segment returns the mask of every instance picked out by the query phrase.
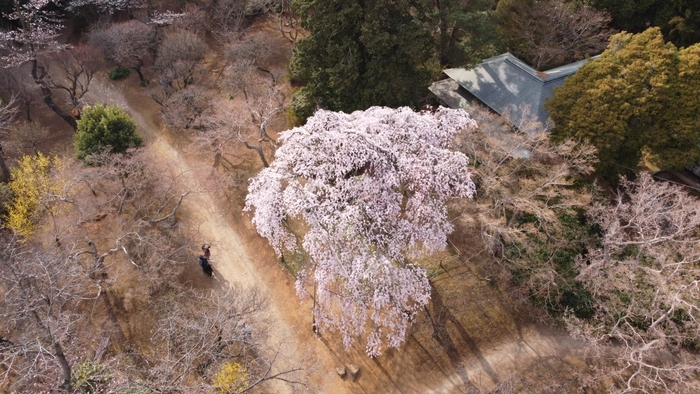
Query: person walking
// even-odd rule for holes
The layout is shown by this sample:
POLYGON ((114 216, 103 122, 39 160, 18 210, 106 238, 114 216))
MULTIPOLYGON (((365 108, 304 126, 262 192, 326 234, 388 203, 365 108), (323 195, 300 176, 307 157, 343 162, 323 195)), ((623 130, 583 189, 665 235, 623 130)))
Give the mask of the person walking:
POLYGON ((208 258, 204 255, 200 255, 198 261, 199 264, 205 274, 211 277, 213 276, 213 268, 208 258))

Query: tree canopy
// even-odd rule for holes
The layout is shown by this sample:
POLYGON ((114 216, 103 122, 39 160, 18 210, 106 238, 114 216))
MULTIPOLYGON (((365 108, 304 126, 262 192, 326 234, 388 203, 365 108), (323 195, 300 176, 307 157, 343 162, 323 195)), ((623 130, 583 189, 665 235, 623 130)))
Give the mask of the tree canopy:
POLYGON ((498 28, 509 51, 530 64, 536 69, 542 70, 584 59, 585 57, 599 54, 606 47, 609 37, 615 32, 608 28, 611 19, 608 13, 580 3, 561 0, 500 0, 498 4, 496 14, 498 21, 498 28))
POLYGON ((100 152, 110 146, 110 153, 124 153, 127 149, 142 146, 143 138, 136 133, 136 122, 118 107, 110 106, 96 105, 84 107, 82 116, 78 123, 78 127, 74 139, 77 159, 85 160, 89 155, 100 152))
POLYGON ((304 119, 311 115, 316 107, 337 111, 350 112, 376 105, 395 107, 402 106, 418 107, 434 74, 429 66, 433 55, 433 40, 428 27, 417 20, 414 15, 428 12, 421 0, 411 0, 399 2, 384 0, 369 2, 353 0, 294 0, 294 10, 302 16, 302 27, 310 32, 308 36, 297 41, 290 66, 294 78, 306 84, 296 95, 292 105, 296 115, 304 119))
POLYGON ((599 9, 608 11, 613 18, 613 26, 619 29, 635 33, 639 33, 651 26, 659 26, 668 39, 678 46, 687 46, 700 42, 700 2, 693 0, 585 0, 585 2, 599 9))
POLYGON ((495 3, 491 0, 440 0, 433 1, 432 22, 437 28, 436 45, 441 66, 464 66, 470 64, 476 64, 482 60, 496 55, 501 52, 500 44, 501 38, 497 31, 496 19, 492 9, 495 3))
POLYGON ((297 249, 297 239, 287 226, 290 219, 302 219, 308 227, 302 246, 311 261, 301 267, 297 280, 297 292, 304 297, 308 283, 314 286, 314 317, 319 330, 332 329, 340 331, 347 347, 368 327, 367 352, 370 356, 380 355, 384 346, 399 347, 404 340, 408 324, 430 299, 430 287, 425 270, 414 264, 416 259, 445 248, 453 227, 447 216, 446 200, 453 197, 473 197, 475 190, 464 154, 450 150, 456 134, 466 128, 473 128, 476 124, 465 111, 440 108, 434 113, 417 113, 406 107, 396 109, 374 107, 349 114, 319 110, 304 126, 284 132, 281 137, 283 145, 277 150, 275 160, 252 180, 246 200, 246 210, 254 210, 253 222, 260 234, 268 239, 277 253, 297 249))
POLYGON ((599 151, 598 174, 604 176, 614 178, 616 174, 626 172, 625 168, 635 169, 644 154, 648 154, 655 164, 663 168, 678 168, 700 157, 700 102, 697 97, 700 91, 700 44, 678 50, 672 43, 666 43, 659 28, 651 28, 640 34, 621 33, 612 37, 608 47, 599 58, 586 64, 574 75, 566 80, 564 85, 554 90, 554 97, 545 104, 555 124, 552 137, 557 140, 573 137, 589 140, 599 151))
POLYGON ((577 279, 593 298, 596 311, 591 319, 581 319, 571 316, 567 319, 572 335, 605 345, 612 339, 618 342, 609 360, 614 364, 610 377, 617 380, 631 392, 694 392, 693 383, 697 381, 697 351, 700 344, 700 291, 698 279, 700 275, 700 245, 697 239, 700 226, 700 201, 686 192, 683 187, 655 180, 648 174, 642 174, 633 182, 623 180, 621 189, 612 204, 595 204, 587 211, 590 220, 604 230, 598 246, 588 248, 587 253, 577 259, 580 274, 577 279))

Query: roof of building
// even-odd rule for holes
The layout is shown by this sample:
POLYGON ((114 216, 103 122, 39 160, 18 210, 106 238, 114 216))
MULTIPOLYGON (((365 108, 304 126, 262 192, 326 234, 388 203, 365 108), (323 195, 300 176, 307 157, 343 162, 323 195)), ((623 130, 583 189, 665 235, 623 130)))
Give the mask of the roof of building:
MULTIPOLYGON (((553 88, 562 85, 566 77, 575 73, 588 59, 580 61, 542 72, 538 72, 508 52, 485 60, 479 65, 473 69, 456 68, 444 70, 445 74, 486 105, 501 115, 508 116, 511 121, 516 124, 520 121, 524 111, 528 111, 534 114, 542 124, 547 124, 549 115, 544 107, 545 100, 552 96, 553 88)), ((431 87, 432 91, 441 98, 437 91, 431 87)))

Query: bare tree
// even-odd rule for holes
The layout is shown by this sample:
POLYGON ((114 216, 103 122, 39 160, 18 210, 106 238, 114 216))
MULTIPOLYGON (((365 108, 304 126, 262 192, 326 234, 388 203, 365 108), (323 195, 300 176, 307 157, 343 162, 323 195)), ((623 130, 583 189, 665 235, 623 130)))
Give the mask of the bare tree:
POLYGON ((146 81, 141 69, 149 55, 149 51, 154 49, 156 42, 156 31, 154 27, 136 20, 131 20, 126 22, 117 23, 107 27, 103 27, 99 26, 94 30, 89 33, 89 43, 101 51, 105 58, 115 63, 120 67, 127 67, 132 69, 137 72, 142 83, 146 81))
POLYGON ((129 18, 133 19, 133 9, 143 7, 150 2, 139 0, 68 0, 67 3, 66 10, 74 12, 82 8, 91 7, 104 14, 112 14, 117 11, 126 10, 129 18))
MULTIPOLYGON (((73 112, 72 116, 78 116, 79 110, 83 104, 82 100, 88 90, 95 73, 100 67, 100 59, 97 57, 92 48, 82 45, 58 52, 55 59, 61 68, 65 78, 53 78, 50 73, 47 76, 48 84, 52 89, 61 90, 67 93, 69 104, 73 112)), ((49 72, 49 66, 45 67, 49 72)))
POLYGON ((10 147, 12 150, 19 154, 35 154, 39 153, 39 144, 43 142, 49 135, 49 129, 35 122, 20 121, 13 124, 10 130, 8 139, 10 147))
POLYGON ((188 31, 196 34, 202 37, 207 29, 208 17, 206 10, 192 3, 187 3, 182 10, 184 15, 173 23, 174 28, 188 31))
POLYGON ((194 128, 192 129, 203 130, 209 129, 213 125, 211 116, 207 116, 212 112, 212 93, 207 89, 198 85, 189 85, 183 89, 179 90, 165 98, 152 95, 152 98, 161 104, 161 111, 164 122, 170 127, 177 130, 194 128))
POLYGON ((36 98, 31 85, 29 86, 21 81, 19 75, 21 69, 15 68, 5 68, 2 72, 2 78, 0 81, 3 91, 13 92, 16 103, 18 107, 18 111, 24 113, 24 119, 28 122, 32 122, 31 113, 31 107, 36 98))
MULTIPOLYGON (((3 33, 0 38, 8 51, 7 55, 2 58, 6 67, 17 67, 27 62, 31 62, 31 75, 42 96, 44 103, 71 126, 75 129, 77 125, 76 119, 81 99, 88 90, 92 78, 99 65, 91 51, 83 46, 75 47, 59 44, 57 40, 58 33, 63 27, 56 13, 49 11, 52 0, 35 0, 25 4, 16 3, 15 10, 9 17, 20 22, 20 28, 3 33), (54 95, 55 90, 67 93, 71 110, 67 111, 57 104, 54 95), (52 59, 56 59, 63 73, 50 73, 49 66, 52 59)), ((31 93, 25 91, 20 81, 13 81, 12 85, 19 88, 20 94, 27 108, 27 120, 30 120, 29 108, 31 93)))
MULTIPOLYGON (((228 292, 200 292, 182 287, 177 282, 191 256, 190 245, 177 218, 179 208, 190 192, 181 174, 156 166, 146 151, 136 150, 123 155, 95 154, 92 168, 76 162, 59 164, 52 172, 54 186, 41 196, 42 205, 53 208, 37 214, 45 224, 34 238, 22 242, 4 237, 0 251, 0 289, 6 298, 0 305, 0 372, 0 387, 11 391, 42 392, 60 386, 61 390, 72 392, 88 387, 91 392, 116 392, 136 385, 158 391, 212 392, 215 388, 212 378, 228 362, 242 365, 247 391, 274 380, 292 385, 294 391, 307 387, 307 365, 288 364, 285 359, 287 350, 284 344, 272 349, 267 349, 264 301, 256 291, 233 288, 228 292), (132 323, 152 327, 152 347, 145 348, 122 329, 132 323), (139 285, 127 286, 139 301, 126 314, 114 307, 127 301, 118 289, 123 289, 125 280, 139 285), (95 378, 84 384, 72 378, 86 364, 95 378), (97 340, 111 337, 120 344, 110 348, 109 341, 97 340)), ((3 237, 12 236, 5 230, 3 237)))
POLYGON ((219 42, 223 43, 227 42, 238 34, 244 29, 246 20, 246 13, 248 0, 221 0, 213 3, 208 12, 211 23, 211 30, 214 36, 219 42))
POLYGON ((597 10, 591 6, 572 1, 556 0, 547 0, 543 1, 504 1, 499 3, 498 8, 499 28, 509 48, 515 55, 523 58, 539 70, 548 67, 564 64, 598 54, 607 46, 608 38, 615 32, 607 26, 612 20, 607 12, 597 10))
MULTIPOLYGON (((0 135, 5 140, 10 129, 12 121, 16 115, 17 111, 14 96, 6 103, 0 104, 0 135)), ((11 174, 5 160, 2 143, 0 141, 0 169, 2 177, 0 179, 1 184, 9 181, 11 174)))
POLYGON ((161 106, 161 113, 166 124, 175 130, 194 128, 203 129, 208 125, 206 113, 211 111, 211 103, 212 95, 207 88, 200 85, 192 85, 196 82, 203 82, 206 78, 200 64, 207 52, 207 45, 201 36, 185 29, 178 29, 166 33, 162 43, 160 44, 154 68, 159 74, 158 85, 149 91, 149 96, 161 106))
MULTIPOLYGON (((513 125, 505 118, 492 114, 486 109, 472 111, 479 127, 476 131, 462 136, 462 151, 479 164, 474 169, 475 182, 480 186, 477 195, 478 211, 477 218, 485 244, 496 257, 501 259, 518 284, 517 288, 523 295, 552 310, 563 310, 571 297, 578 293, 575 281, 578 272, 572 269, 575 255, 586 246, 586 233, 571 234, 572 230, 581 232, 580 212, 591 201, 591 193, 582 187, 574 187, 576 179, 591 173, 596 151, 590 146, 572 141, 557 145, 551 144, 546 128, 525 111, 519 123, 513 125)), ((582 302, 577 306, 582 313, 585 308, 582 302)))
POLYGON ((700 201, 683 190, 681 186, 655 181, 649 174, 640 174, 636 181, 621 180, 622 187, 612 204, 597 203, 589 212, 590 218, 604 230, 601 245, 579 259, 580 280, 596 300, 595 316, 588 320, 570 317, 569 330, 576 335, 593 342, 596 357, 605 358, 612 363, 595 378, 612 377, 622 392, 692 392, 696 386, 700 366, 696 353, 700 339, 700 247, 697 236, 700 229, 700 201))
POLYGON ((265 299, 254 289, 243 289, 235 286, 224 292, 201 293, 193 291, 181 292, 162 300, 157 313, 161 318, 151 339, 156 349, 157 359, 152 360, 154 366, 148 370, 148 378, 159 390, 184 389, 211 392, 213 382, 200 379, 204 376, 215 376, 223 364, 235 362, 241 365, 245 380, 241 393, 272 380, 281 380, 298 389, 308 386, 303 368, 311 367, 298 365, 289 367, 280 363, 280 349, 270 352, 266 348, 265 341, 269 325, 266 321, 265 299))
POLYGON ((278 29, 284 38, 290 42, 295 43, 297 39, 304 36, 301 26, 301 18, 294 11, 292 7, 292 0, 280 0, 280 11, 278 16, 279 20, 278 29))
POLYGON ((46 68, 39 60, 40 56, 64 50, 67 46, 58 43, 57 39, 59 32, 63 27, 57 14, 48 10, 54 0, 32 0, 25 3, 16 3, 14 12, 8 15, 9 19, 18 21, 19 28, 0 33, 0 41, 7 54, 1 57, 5 67, 17 67, 27 62, 31 64, 31 75, 35 83, 41 92, 43 100, 47 106, 69 124, 74 130, 77 126, 76 119, 55 103, 46 68))
POLYGON ((207 53, 208 48, 204 40, 196 34, 185 30, 174 30, 176 31, 166 33, 158 49, 158 55, 155 62, 154 67, 160 74, 161 84, 172 86, 177 90, 182 89, 194 82, 196 68, 207 53))
POLYGON ((270 43, 262 34, 248 34, 227 48, 226 55, 230 65, 224 70, 225 86, 232 92, 232 96, 243 94, 252 124, 256 130, 245 135, 239 131, 238 139, 249 149, 255 150, 265 167, 269 166, 265 151, 274 151, 277 142, 267 133, 267 126, 275 117, 283 112, 286 97, 278 85, 278 80, 282 71, 265 69, 261 66, 270 55, 275 52, 270 43), (257 141, 250 144, 249 139, 257 141))
POLYGON ((3 386, 7 385, 14 390, 27 391, 38 391, 51 386, 71 392, 71 360, 79 354, 82 341, 81 334, 74 329, 78 320, 84 317, 78 312, 81 303, 96 299, 100 294, 101 288, 90 280, 85 269, 74 261, 75 254, 71 252, 71 247, 65 248, 53 245, 36 248, 19 243, 17 239, 6 234, 1 252, 3 263, 0 267, 0 272, 5 299, 0 308, 5 336, 0 351, 0 363, 3 368, 3 386))
POLYGON ((99 277, 114 261, 115 256, 121 256, 140 272, 142 277, 153 285, 171 280, 181 272, 185 261, 184 252, 188 243, 177 225, 176 215, 184 199, 192 192, 184 187, 180 174, 168 170, 158 170, 143 151, 135 151, 126 155, 98 154, 94 157, 93 167, 84 167, 78 163, 59 166, 57 188, 41 198, 42 204, 46 208, 44 215, 47 225, 44 232, 58 245, 74 244, 82 249, 75 256, 89 271, 90 277, 99 277), (111 231, 99 238, 90 229, 94 224, 102 221, 110 223, 111 231))

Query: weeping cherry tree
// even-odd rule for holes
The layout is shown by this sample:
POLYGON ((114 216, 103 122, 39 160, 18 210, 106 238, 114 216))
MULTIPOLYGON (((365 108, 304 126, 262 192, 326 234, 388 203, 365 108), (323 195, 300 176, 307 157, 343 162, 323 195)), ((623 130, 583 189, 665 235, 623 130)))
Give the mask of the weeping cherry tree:
POLYGON ((309 296, 308 289, 313 288, 315 325, 321 334, 326 330, 339 330, 347 348, 360 335, 367 332, 366 352, 370 357, 381 356, 384 346, 399 347, 404 341, 410 321, 430 300, 430 286, 425 270, 415 264, 415 260, 446 248, 447 236, 454 228, 448 219, 446 202, 450 198, 472 198, 475 192, 466 155, 450 149, 457 134, 467 128, 475 128, 476 124, 465 111, 440 108, 433 112, 415 112, 408 108, 374 107, 349 114, 320 110, 302 126, 282 133, 274 161, 251 181, 245 210, 254 210, 253 222, 258 232, 268 240, 278 254, 298 249, 297 236, 289 230, 289 221, 302 220, 308 229, 301 239, 301 246, 311 260, 298 273, 296 289, 300 297, 309 296))

